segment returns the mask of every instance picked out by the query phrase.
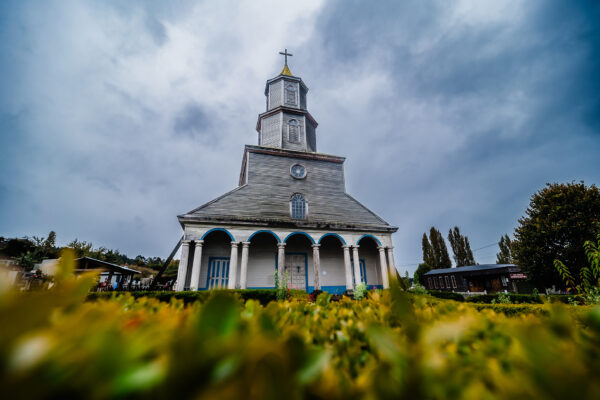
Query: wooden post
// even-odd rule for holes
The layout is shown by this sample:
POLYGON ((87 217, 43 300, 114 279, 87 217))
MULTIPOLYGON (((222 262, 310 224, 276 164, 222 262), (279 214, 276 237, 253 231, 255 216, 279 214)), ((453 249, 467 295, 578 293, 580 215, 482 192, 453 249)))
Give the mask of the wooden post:
POLYGON ((362 282, 361 279, 360 269, 359 252, 359 245, 355 245, 354 247, 353 245, 353 255, 354 267, 355 285, 354 287, 362 282))
POLYGON ((239 243, 237 242, 231 242, 230 264, 228 284, 228 289, 236 289, 237 271, 238 251, 238 247, 239 243))
POLYGON ((378 246, 380 261, 380 265, 382 277, 382 285, 384 289, 388 289, 389 287, 389 271, 387 265, 386 259, 385 248, 382 246, 378 246))
POLYGON ((242 245, 241 272, 240 270, 240 285, 241 289, 246 289, 247 287, 247 276, 248 258, 249 248, 250 242, 243 242, 242 245))
POLYGON ((314 244, 312 245, 313 249, 313 258, 314 280, 314 290, 321 290, 320 279, 320 255, 319 250, 320 244, 314 244))
POLYGON ((191 280, 190 285, 190 290, 194 291, 198 290, 202 255, 203 241, 198 239, 195 243, 195 248, 193 261, 192 268, 191 280))
POLYGON ((182 249, 180 262, 178 270, 176 289, 176 291, 182 291, 184 290, 187 271, 188 258, 189 254, 189 247, 190 241, 185 239, 182 243, 182 249))

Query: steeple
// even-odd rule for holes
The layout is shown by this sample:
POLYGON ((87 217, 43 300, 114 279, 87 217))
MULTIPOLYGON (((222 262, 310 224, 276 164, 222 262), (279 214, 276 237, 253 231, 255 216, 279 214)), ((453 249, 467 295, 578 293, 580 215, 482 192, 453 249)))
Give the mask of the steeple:
POLYGON ((279 53, 285 57, 285 63, 283 69, 279 75, 267 81, 265 89, 266 103, 266 112, 259 115, 256 129, 259 134, 258 146, 270 147, 309 152, 316 152, 316 128, 318 124, 307 110, 307 96, 308 88, 300 78, 292 75, 287 62, 287 57, 292 55, 286 51, 279 53))
POLYGON ((281 75, 293 76, 288 66, 287 59, 288 56, 293 56, 293 54, 287 52, 287 50, 286 48, 284 52, 279 52, 280 55, 284 55, 285 59, 285 64, 283 69, 280 74, 281 75))

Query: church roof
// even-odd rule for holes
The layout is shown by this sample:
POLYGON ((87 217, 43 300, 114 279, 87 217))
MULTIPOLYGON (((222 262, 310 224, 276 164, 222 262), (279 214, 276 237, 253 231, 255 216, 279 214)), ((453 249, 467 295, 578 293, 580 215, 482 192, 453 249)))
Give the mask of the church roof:
MULTIPOLYGON (((290 226, 311 228, 325 228, 345 230, 353 230, 395 232, 397 228, 388 223, 344 191, 325 190, 321 187, 305 190, 309 203, 308 218, 304 220, 291 219, 289 205, 290 189, 276 184, 270 185, 264 182, 254 182, 250 181, 223 195, 189 212, 178 217, 181 224, 188 222, 228 223, 246 225, 290 226)), ((280 159, 287 157, 311 160, 320 166, 343 163, 344 158, 324 154, 289 151, 278 149, 270 149, 258 146, 246 146, 242 171, 249 153, 280 159)))

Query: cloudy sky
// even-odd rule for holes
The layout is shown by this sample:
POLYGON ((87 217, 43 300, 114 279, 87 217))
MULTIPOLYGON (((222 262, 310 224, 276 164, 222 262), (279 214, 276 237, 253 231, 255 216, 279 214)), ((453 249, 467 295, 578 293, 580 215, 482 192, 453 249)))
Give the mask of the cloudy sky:
MULTIPOLYGON (((54 229, 62 245, 76 237, 129 254, 166 257, 182 233, 176 216, 236 187, 244 144, 257 144, 256 117, 264 108, 264 83, 282 69, 281 49, 293 52, 289 68, 309 85, 309 109, 318 122, 318 150, 346 157, 347 191, 399 229, 394 238, 397 266, 412 273, 421 259, 420 238, 432 224, 445 233, 456 224, 469 236, 473 250, 497 242, 502 234, 511 233, 528 205, 530 195, 549 182, 581 181, 600 184, 600 4, 596 1, 319 1, 148 1, 2 1, 0 11, 0 236, 44 235, 54 229)), ((494 262, 497 247, 489 246, 475 252, 478 263, 494 262)))

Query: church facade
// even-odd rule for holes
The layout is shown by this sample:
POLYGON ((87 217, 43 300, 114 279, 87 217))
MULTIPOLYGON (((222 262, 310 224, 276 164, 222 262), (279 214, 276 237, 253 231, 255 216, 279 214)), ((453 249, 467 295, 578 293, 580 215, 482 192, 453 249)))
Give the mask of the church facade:
POLYGON ((301 78, 292 75, 288 67, 286 50, 286 62, 281 74, 265 83, 266 111, 258 116, 258 145, 245 145, 238 186, 231 191, 187 213, 177 216, 184 232, 176 290, 203 290, 217 288, 275 288, 277 276, 285 277, 288 287, 307 291, 320 290, 341 294, 364 281, 368 287, 388 288, 391 273, 395 274, 392 235, 396 229, 345 192, 344 158, 317 152, 317 122, 307 110, 308 89, 301 78))

